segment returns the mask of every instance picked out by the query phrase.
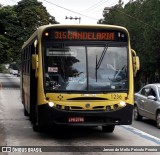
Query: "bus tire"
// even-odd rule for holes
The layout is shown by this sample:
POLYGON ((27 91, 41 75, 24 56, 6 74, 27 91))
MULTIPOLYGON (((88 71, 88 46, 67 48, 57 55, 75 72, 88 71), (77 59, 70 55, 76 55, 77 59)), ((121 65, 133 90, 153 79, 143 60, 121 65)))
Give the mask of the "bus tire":
POLYGON ((32 123, 36 122, 37 119, 35 118, 37 117, 36 114, 36 104, 32 101, 30 104, 30 120, 32 123))
POLYGON ((115 125, 110 125, 106 126, 102 126, 102 130, 103 132, 112 133, 114 131, 115 127, 115 125))
POLYGON ((32 125, 33 131, 37 132, 41 132, 42 130, 42 126, 40 126, 37 122, 37 117, 36 113, 35 113, 32 120, 32 125))
POLYGON ((33 128, 32 126, 33 130, 33 131, 37 132, 41 132, 42 131, 42 127, 38 125, 35 123, 33 123, 33 128))
POLYGON ((29 121, 30 119, 31 123, 34 123, 35 119, 34 117, 34 113, 31 111, 30 110, 29 121))
POLYGON ((24 116, 29 116, 29 114, 25 108, 25 105, 24 107, 24 116))

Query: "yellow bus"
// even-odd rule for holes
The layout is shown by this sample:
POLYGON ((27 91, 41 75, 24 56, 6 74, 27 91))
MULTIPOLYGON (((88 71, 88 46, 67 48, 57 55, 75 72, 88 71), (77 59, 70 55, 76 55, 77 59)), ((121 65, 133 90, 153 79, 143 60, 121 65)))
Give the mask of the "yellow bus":
POLYGON ((43 127, 50 125, 55 126, 67 125, 72 126, 101 126, 104 132, 113 132, 116 125, 128 125, 132 123, 132 116, 134 100, 134 76, 139 68, 139 59, 135 51, 131 49, 129 33, 126 28, 113 25, 65 25, 55 24, 57 25, 46 25, 38 28, 34 34, 26 41, 22 47, 22 62, 21 85, 21 92, 22 102, 24 106, 24 114, 28 115, 33 125, 34 131, 38 131, 43 127))

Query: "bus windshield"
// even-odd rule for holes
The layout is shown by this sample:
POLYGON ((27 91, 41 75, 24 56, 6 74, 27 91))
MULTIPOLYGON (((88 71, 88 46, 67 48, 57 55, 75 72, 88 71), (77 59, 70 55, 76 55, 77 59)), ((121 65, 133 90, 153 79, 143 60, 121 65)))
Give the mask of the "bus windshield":
POLYGON ((127 43, 118 42, 112 43, 111 42, 108 44, 99 44, 95 45, 89 44, 74 44, 66 43, 67 44, 61 43, 55 43, 51 45, 50 44, 43 46, 43 50, 44 60, 43 58, 44 66, 44 84, 45 90, 50 91, 77 91, 98 92, 113 91, 128 90, 128 64, 127 60, 128 54, 128 50, 127 43))

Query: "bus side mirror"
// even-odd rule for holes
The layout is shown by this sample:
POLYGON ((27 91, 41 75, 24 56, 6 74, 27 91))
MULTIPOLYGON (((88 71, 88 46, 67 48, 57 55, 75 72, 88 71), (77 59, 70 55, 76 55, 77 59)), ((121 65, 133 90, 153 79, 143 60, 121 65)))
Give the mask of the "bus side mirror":
POLYGON ((35 77, 38 77, 38 64, 39 66, 38 61, 38 54, 36 54, 37 50, 36 52, 38 44, 37 38, 34 42, 34 44, 35 54, 32 54, 32 69, 35 70, 35 77))
POLYGON ((34 47, 36 50, 38 43, 38 41, 36 39, 34 42, 34 47))
POLYGON ((140 68, 140 62, 139 58, 136 54, 136 53, 132 48, 133 60, 133 65, 134 77, 136 76, 137 72, 140 68))
POLYGON ((134 56, 133 59, 133 64, 134 76, 136 76, 137 72, 140 68, 140 64, 139 57, 138 56, 134 56))
POLYGON ((37 54, 33 54, 32 57, 32 69, 36 70, 35 71, 35 77, 38 77, 38 55, 37 54))

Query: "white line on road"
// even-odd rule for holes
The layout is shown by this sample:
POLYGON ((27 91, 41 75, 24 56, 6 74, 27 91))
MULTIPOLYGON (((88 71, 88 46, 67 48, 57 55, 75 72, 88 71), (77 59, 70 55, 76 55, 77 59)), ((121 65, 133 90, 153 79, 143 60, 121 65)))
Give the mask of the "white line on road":
POLYGON ((122 125, 124 126, 120 126, 128 130, 129 131, 130 131, 135 134, 140 136, 141 137, 156 143, 156 144, 160 144, 160 139, 156 137, 146 133, 131 126, 126 125, 122 125))

